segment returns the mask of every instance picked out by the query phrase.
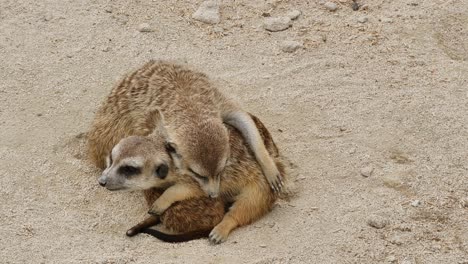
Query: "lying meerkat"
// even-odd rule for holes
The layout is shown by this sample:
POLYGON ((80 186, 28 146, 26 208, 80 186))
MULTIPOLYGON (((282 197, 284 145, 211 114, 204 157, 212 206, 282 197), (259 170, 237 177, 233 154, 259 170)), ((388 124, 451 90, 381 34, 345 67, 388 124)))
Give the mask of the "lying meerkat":
MULTIPOLYGON (((220 174, 225 166, 229 153, 228 134, 223 122, 232 125, 240 131, 261 167, 264 174, 272 189, 279 192, 282 186, 280 171, 266 149, 255 123, 246 112, 219 92, 211 83, 206 75, 189 69, 183 66, 159 61, 151 61, 122 80, 113 90, 97 113, 91 130, 89 134, 89 152, 92 159, 100 169, 105 167, 104 157, 109 155, 109 151, 120 139, 130 135, 144 135, 151 131, 151 125, 146 117, 151 111, 160 110, 165 120, 164 124, 169 135, 168 142, 174 150, 172 153, 175 164, 182 172, 192 176, 211 197, 215 197, 219 194, 220 174)), ((158 211, 165 211, 165 207, 158 211)))
MULTIPOLYGON (((182 204, 194 199, 200 199, 205 197, 205 193, 193 178, 177 172, 171 159, 173 150, 167 143, 167 134, 164 130, 164 125, 159 123, 151 134, 147 136, 132 136, 122 139, 112 150, 108 159, 108 165, 99 180, 100 184, 110 190, 120 190, 124 189, 137 190, 143 190, 158 187, 168 189, 154 202, 153 207, 162 202, 164 207, 170 210, 174 203, 182 204)), ((248 224, 258 219, 270 210, 273 204, 278 197, 277 193, 273 192, 263 175, 262 171, 253 154, 246 145, 240 132, 233 127, 226 125, 229 137, 230 152, 225 169, 221 174, 220 192, 223 202, 232 204, 220 223, 216 225, 209 235, 210 241, 216 243, 224 242, 231 231, 236 227, 248 224)), ((278 150, 268 131, 257 117, 252 116, 267 149, 274 159, 283 176, 284 168, 279 158, 278 150)), ((142 230, 146 224, 154 224, 154 218, 151 217, 133 229, 142 230)), ((162 215, 169 212, 165 210, 162 215)), ((131 230, 131 234, 137 232, 131 230)))
MULTIPOLYGON (((202 197, 183 201, 170 207, 160 216, 150 216, 127 231, 127 236, 133 236, 139 233, 146 233, 166 242, 184 242, 196 239, 207 237, 210 232, 222 219, 225 213, 225 205, 221 198, 214 198, 202 197), (148 229, 157 224, 161 224, 154 229, 148 229)), ((148 206, 151 206, 158 197, 162 194, 163 190, 152 188, 154 189, 144 190, 145 198, 148 206)))

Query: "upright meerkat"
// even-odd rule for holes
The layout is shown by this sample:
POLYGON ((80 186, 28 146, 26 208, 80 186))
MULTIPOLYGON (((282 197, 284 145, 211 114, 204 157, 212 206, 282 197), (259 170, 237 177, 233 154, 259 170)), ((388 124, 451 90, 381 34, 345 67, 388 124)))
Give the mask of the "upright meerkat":
MULTIPOLYGON (((148 130, 154 129, 152 133, 146 136, 132 136, 124 138, 113 148, 107 159, 107 167, 98 181, 109 190, 146 190, 148 204, 157 205, 161 200, 166 208, 160 213, 167 223, 174 206, 179 206, 179 212, 183 212, 184 206, 193 207, 203 199, 205 194, 198 183, 191 177, 177 172, 172 159, 173 148, 168 146, 167 135, 161 123, 145 122, 152 125, 148 130), (155 187, 167 190, 155 201, 148 199, 152 195, 147 191, 155 187)), ((220 176, 222 180, 220 185, 221 199, 226 204, 232 204, 220 223, 214 226, 219 214, 219 209, 207 208, 205 217, 201 217, 197 212, 194 221, 189 214, 194 211, 187 210, 186 221, 183 225, 193 221, 199 222, 203 219, 203 228, 196 227, 185 231, 205 234, 207 226, 211 224, 215 228, 209 233, 210 242, 219 243, 225 241, 230 232, 236 227, 248 224, 258 219, 270 210, 278 194, 272 191, 263 175, 262 171, 253 154, 246 145, 239 131, 228 125, 229 144, 231 150, 228 158, 226 167, 220 176)), ((256 117, 252 116, 266 147, 284 176, 284 168, 279 159, 278 150, 268 131, 256 117)), ((152 216, 128 231, 130 236, 156 223, 160 219, 156 216, 152 216)), ((159 232, 169 241, 178 241, 180 238, 159 232)), ((176 216, 171 229, 181 232, 181 228, 177 227, 179 222, 176 216)), ((127 127, 128 130, 134 131, 132 127, 127 127)), ((153 113, 149 118, 158 115, 153 113)), ((105 144, 100 146, 106 148, 105 144)))
POLYGON ((168 144, 173 149, 172 153, 175 164, 184 173, 192 176, 211 197, 215 197, 219 194, 220 174, 225 166, 229 153, 228 134, 223 122, 231 125, 240 131, 261 167, 264 174, 272 189, 279 192, 282 186, 280 172, 265 146, 252 118, 236 104, 229 100, 214 87, 205 74, 191 70, 184 66, 158 61, 151 61, 122 80, 113 90, 97 113, 92 129, 89 134, 89 147, 91 157, 101 169, 105 166, 104 157, 109 155, 109 149, 116 145, 121 138, 131 135, 144 135, 150 131, 152 125, 148 123, 147 115, 158 109, 161 111, 168 134, 168 144))

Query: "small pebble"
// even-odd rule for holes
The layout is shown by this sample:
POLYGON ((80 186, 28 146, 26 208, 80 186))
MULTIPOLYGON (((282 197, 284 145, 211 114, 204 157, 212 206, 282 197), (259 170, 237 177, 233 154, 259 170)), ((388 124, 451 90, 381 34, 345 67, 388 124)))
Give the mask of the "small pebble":
POLYGON ((360 6, 359 5, 356 1, 353 1, 352 5, 351 6, 351 7, 353 11, 358 11, 360 6))
POLYGON ((260 244, 259 246, 263 248, 266 248, 268 246, 264 244, 260 244))
POLYGON ((385 23, 393 23, 393 19, 389 18, 382 18, 381 21, 385 23))
POLYGON ((360 23, 364 23, 368 21, 368 18, 364 16, 360 17, 356 20, 360 23))
POLYGON ((374 215, 373 215, 368 218, 367 223, 368 225, 377 229, 379 229, 383 228, 388 224, 388 220, 380 216, 374 215))
POLYGON ((395 263, 397 260, 395 256, 391 255, 387 257, 386 260, 388 263, 395 263))
POLYGON ((421 204, 420 200, 415 200, 411 202, 411 206, 416 207, 420 206, 421 204))
POLYGON ((107 47, 103 47, 101 50, 101 51, 106 52, 110 51, 110 47, 106 46, 107 47))
POLYGON ((365 167, 360 170, 360 174, 365 177, 370 177, 372 174, 374 170, 375 169, 371 166, 367 166, 365 167))
POLYGON ((292 20, 294 20, 298 18, 301 14, 301 11, 297 10, 293 10, 289 12, 285 15, 288 17, 292 20))
POLYGON ((105 12, 110 13, 114 12, 113 11, 111 7, 106 7, 105 10, 105 12))
POLYGON ((288 17, 268 17, 270 18, 265 18, 264 23, 264 29, 267 29, 265 30, 273 32, 282 31, 288 29, 291 25, 291 19, 288 17))
POLYGON ((193 13, 192 18, 198 21, 209 24, 216 24, 220 22, 220 18, 219 9, 220 6, 218 1, 204 1, 199 7, 195 13, 193 13))
POLYGON ((395 245, 402 245, 403 243, 403 241, 401 237, 396 235, 391 237, 387 240, 391 243, 395 245))
POLYGON ((153 30, 148 23, 143 23, 138 26, 138 31, 143 32, 152 32, 153 30))
POLYGON ((281 45, 281 50, 284 52, 290 53, 294 52, 298 49, 303 47, 303 43, 298 41, 283 41, 281 45))
POLYGON ((415 262, 416 261, 412 261, 414 260, 408 257, 404 258, 400 263, 401 264, 414 264, 415 262))
POLYGON ((213 32, 218 33, 216 34, 220 34, 224 33, 224 29, 222 27, 216 26, 213 28, 213 32))
POLYGON ((336 4, 332 2, 326 2, 324 5, 325 8, 330 11, 336 11, 338 8, 337 4, 336 4))

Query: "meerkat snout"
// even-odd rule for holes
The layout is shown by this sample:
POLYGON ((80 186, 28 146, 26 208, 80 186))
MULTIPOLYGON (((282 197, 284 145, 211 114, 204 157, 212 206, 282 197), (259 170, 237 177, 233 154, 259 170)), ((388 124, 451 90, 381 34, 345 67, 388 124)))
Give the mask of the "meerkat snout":
POLYGON ((106 183, 106 177, 101 176, 100 178, 99 176, 98 182, 100 186, 105 187, 106 183))

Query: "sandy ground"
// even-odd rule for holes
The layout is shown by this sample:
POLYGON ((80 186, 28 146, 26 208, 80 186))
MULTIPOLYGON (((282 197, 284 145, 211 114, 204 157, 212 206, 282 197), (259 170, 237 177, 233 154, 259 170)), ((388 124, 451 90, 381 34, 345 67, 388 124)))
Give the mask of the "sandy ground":
POLYGON ((360 1, 368 10, 352 11, 349 1, 336 1, 339 10, 330 13, 319 1, 225 1, 221 9, 221 22, 213 27, 190 19, 201 1, 128 1, 66 0, 26 1, 0 0, 0 239, 0 263, 418 263, 468 263, 468 2, 459 0, 360 1), (176 245, 163 243, 145 235, 127 239, 125 230, 144 216, 147 211, 140 193, 110 193, 97 185, 98 172, 83 159, 80 134, 87 131, 98 105, 121 76, 152 58, 174 59, 186 62, 204 71, 219 83, 222 91, 235 98, 267 124, 284 155, 294 162, 292 170, 299 192, 292 201, 279 203, 270 214, 250 226, 236 230, 223 245, 212 246, 204 239, 176 245), (303 13, 286 31, 270 33, 262 28, 264 15, 281 16, 295 8, 303 13), (284 40, 300 40, 305 46, 293 53, 282 52, 280 48, 284 40), (137 30, 140 23, 149 23, 154 32, 141 33, 137 30), (387 225, 380 229, 370 226, 369 221, 383 221, 387 225), (361 171, 372 171, 370 177, 362 177, 361 171))

